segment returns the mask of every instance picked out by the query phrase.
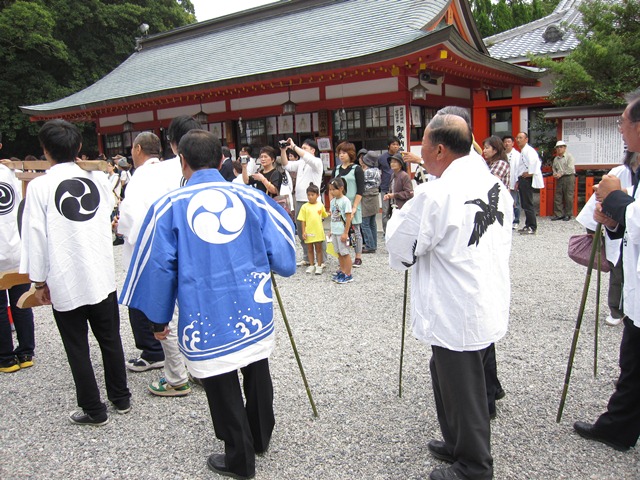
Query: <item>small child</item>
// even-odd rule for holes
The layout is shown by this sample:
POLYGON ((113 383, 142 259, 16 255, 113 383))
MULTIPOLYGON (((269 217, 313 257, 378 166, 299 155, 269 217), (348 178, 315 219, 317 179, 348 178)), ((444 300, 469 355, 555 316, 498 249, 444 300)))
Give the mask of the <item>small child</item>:
POLYGON ((332 180, 329 184, 329 192, 332 198, 330 206, 331 214, 331 226, 332 242, 335 250, 339 257, 340 270, 331 278, 337 283, 342 284, 352 282, 353 278, 351 274, 352 262, 350 255, 348 243, 348 234, 352 219, 352 213, 351 203, 344 193, 345 191, 345 183, 341 176, 332 180))
POLYGON ((311 182, 306 191, 307 192, 308 202, 301 207, 297 218, 301 223, 302 236, 307 247, 310 266, 306 269, 306 273, 315 273, 317 275, 323 274, 324 264, 322 264, 323 252, 322 248, 324 239, 324 230, 322 220, 328 216, 323 204, 318 202, 320 192, 318 187, 311 182), (314 258, 318 264, 314 264, 314 258))

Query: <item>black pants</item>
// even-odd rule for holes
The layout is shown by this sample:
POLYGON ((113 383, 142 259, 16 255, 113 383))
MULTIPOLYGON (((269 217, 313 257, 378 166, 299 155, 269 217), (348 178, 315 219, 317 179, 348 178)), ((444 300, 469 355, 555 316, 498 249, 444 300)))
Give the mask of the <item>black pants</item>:
POLYGON ((623 446, 634 447, 640 435, 640 328, 636 327, 629 318, 625 318, 623 335, 620 347, 620 356, 619 360, 620 374, 615 391, 610 398, 606 412, 599 417, 595 424, 598 433, 607 438, 623 446))
POLYGON ((22 295, 30 289, 30 284, 24 284, 20 285, 16 285, 7 290, 0 290, 0 362, 4 362, 12 360, 16 356, 21 355, 34 356, 35 342, 33 314, 31 308, 23 309, 17 307, 17 302, 22 295), (14 349, 13 341, 7 308, 7 293, 18 341, 18 347, 14 349))
POLYGON ((243 387, 246 404, 244 404, 237 371, 231 372, 202 379, 208 400, 216 437, 225 442, 225 458, 227 468, 237 475, 250 476, 255 475, 255 453, 262 453, 267 450, 275 423, 273 408, 273 388, 267 359, 263 359, 241 369, 243 376, 243 387))
POLYGON ((120 333, 120 320, 115 290, 104 300, 98 304, 82 306, 70 311, 60 312, 53 309, 53 314, 59 330, 74 380, 78 406, 91 416, 101 415, 106 412, 106 405, 101 402, 99 390, 91 362, 88 338, 88 324, 99 345, 102 356, 107 394, 108 398, 116 407, 123 408, 129 404, 131 395, 127 385, 127 379, 120 333))
POLYGON ((622 252, 615 267, 611 262, 608 262, 611 269, 609 276, 608 305, 612 317, 616 319, 623 318, 624 314, 621 307, 623 277, 622 252))
POLYGON ((519 177, 518 183, 519 193, 520 191, 521 207, 525 214, 525 227, 531 227, 534 231, 537 230, 537 221, 533 201, 533 189, 532 185, 533 177, 519 177))
POLYGON ((142 351, 140 357, 149 362, 161 361, 165 358, 161 343, 154 336, 150 321, 143 312, 137 309, 129 307, 129 318, 135 342, 136 348, 142 351))
POLYGON ((495 344, 491 344, 487 349, 484 362, 484 368, 485 380, 487 395, 487 401, 490 415, 494 415, 496 413, 495 402, 497 393, 503 389, 497 375, 497 363, 495 349, 495 344))
POLYGON ((484 371, 489 348, 477 351, 456 352, 440 347, 433 346, 430 368, 438 419, 444 441, 455 459, 454 470, 463 479, 483 480, 493 478, 493 461, 490 450, 490 422, 484 371))

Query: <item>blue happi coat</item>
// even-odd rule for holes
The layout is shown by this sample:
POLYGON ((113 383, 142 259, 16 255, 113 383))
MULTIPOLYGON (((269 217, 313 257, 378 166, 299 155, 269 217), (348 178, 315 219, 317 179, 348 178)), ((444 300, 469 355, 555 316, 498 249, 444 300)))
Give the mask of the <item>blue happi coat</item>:
POLYGON ((296 271, 294 225, 286 212, 271 199, 256 189, 240 184, 226 182, 216 169, 205 169, 194 172, 187 185, 162 197, 150 208, 140 232, 119 303, 141 310, 155 323, 166 324, 171 320, 177 298, 179 306, 178 342, 190 372, 197 377, 206 377, 228 372, 269 356, 274 347, 274 334, 271 271, 283 276, 290 276, 296 271))

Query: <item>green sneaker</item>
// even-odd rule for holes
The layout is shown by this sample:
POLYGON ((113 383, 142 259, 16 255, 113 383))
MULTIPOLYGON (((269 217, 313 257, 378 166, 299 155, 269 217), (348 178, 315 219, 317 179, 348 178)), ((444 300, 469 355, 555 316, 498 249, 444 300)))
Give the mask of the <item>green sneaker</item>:
POLYGON ((149 391, 155 395, 160 396, 184 396, 188 395, 191 391, 191 387, 189 382, 179 385, 175 386, 169 385, 164 376, 157 381, 150 383, 148 387, 149 391))

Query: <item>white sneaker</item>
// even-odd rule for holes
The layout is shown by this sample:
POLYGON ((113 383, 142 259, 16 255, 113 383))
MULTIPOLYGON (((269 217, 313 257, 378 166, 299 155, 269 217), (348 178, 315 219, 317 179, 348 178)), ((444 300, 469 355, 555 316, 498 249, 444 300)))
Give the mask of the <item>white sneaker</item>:
POLYGON ((323 273, 324 265, 325 264, 320 264, 322 265, 317 265, 315 269, 315 275, 321 275, 323 273))
POLYGON ((301 260, 296 263, 297 266, 308 266, 309 264, 309 262, 304 260, 301 260))
POLYGON ((308 274, 312 274, 316 272, 316 267, 313 265, 311 265, 304 271, 308 274))
POLYGON ((610 314, 606 317, 605 322, 606 324, 611 326, 615 326, 619 325, 622 321, 623 319, 621 318, 617 319, 613 317, 610 314))

